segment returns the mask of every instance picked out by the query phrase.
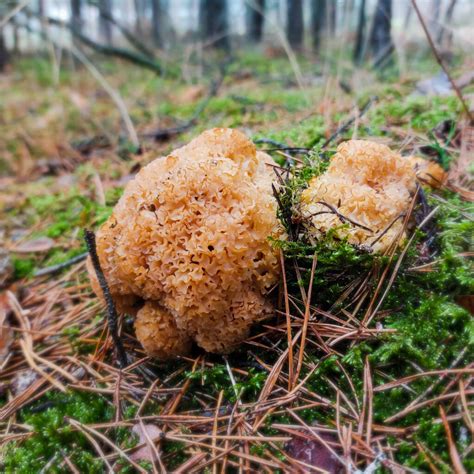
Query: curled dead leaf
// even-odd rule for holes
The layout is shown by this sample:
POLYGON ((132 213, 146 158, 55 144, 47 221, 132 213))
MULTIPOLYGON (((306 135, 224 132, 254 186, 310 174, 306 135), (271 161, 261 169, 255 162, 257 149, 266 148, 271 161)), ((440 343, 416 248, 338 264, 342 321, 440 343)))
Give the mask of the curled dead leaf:
POLYGON ((456 302, 456 303, 468 311, 473 315, 474 315, 474 295, 461 295, 455 298, 456 302))
POLYGON ((287 444, 286 449, 287 453, 294 459, 298 460, 315 467, 325 472, 337 474, 344 472, 344 468, 341 463, 328 447, 336 440, 335 436, 329 433, 319 432, 318 435, 319 439, 302 433, 301 436, 296 436, 287 444))
POLYGON ((187 104, 191 102, 195 102, 203 97, 206 89, 203 85, 191 85, 181 92, 177 98, 177 102, 183 104, 187 104))
POLYGON ((8 314, 10 310, 10 305, 9 305, 6 292, 0 293, 0 363, 2 363, 8 355, 9 349, 13 340, 13 331, 8 321, 8 314))
POLYGON ((149 445, 148 439, 154 443, 156 439, 161 437, 163 432, 156 425, 150 424, 136 424, 132 429, 133 433, 139 436, 139 444, 145 443, 145 446, 140 448, 131 455, 131 459, 134 461, 139 461, 143 460, 152 462, 156 459, 152 449, 149 445))
POLYGON ((474 202, 474 175, 472 171, 472 163, 474 155, 474 127, 467 123, 462 129, 461 138, 461 150, 458 160, 452 164, 448 174, 448 188, 456 192, 465 200, 470 202, 474 202))
POLYGON ((48 251, 54 247, 55 243, 51 238, 45 237, 41 237, 39 238, 30 240, 22 243, 14 247, 12 251, 16 253, 37 253, 44 252, 48 251))
POLYGON ((4 287, 13 275, 13 265, 9 253, 4 249, 0 247, 0 288, 4 287))

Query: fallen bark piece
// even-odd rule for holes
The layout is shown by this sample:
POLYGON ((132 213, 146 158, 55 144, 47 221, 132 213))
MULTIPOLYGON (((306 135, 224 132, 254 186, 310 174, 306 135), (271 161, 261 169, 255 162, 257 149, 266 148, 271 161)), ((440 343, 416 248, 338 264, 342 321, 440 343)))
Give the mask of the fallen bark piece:
POLYGON ((16 253, 39 253, 46 252, 50 250, 54 247, 55 243, 51 238, 47 237, 40 237, 40 238, 29 240, 19 244, 12 249, 16 253))
MULTIPOLYGON (((171 358, 188 352, 192 340, 209 352, 226 353, 232 351, 247 335, 252 323, 268 315, 273 309, 267 294, 279 279, 279 259, 268 237, 284 236, 276 215, 277 203, 272 193, 272 158, 261 152, 240 132, 230 129, 212 129, 202 134, 185 146, 143 168, 127 186, 112 215, 97 233, 97 251, 102 269, 118 309, 136 316, 136 333, 146 352, 161 359, 171 358)), ((95 294, 101 294, 94 272, 89 271, 95 294)))

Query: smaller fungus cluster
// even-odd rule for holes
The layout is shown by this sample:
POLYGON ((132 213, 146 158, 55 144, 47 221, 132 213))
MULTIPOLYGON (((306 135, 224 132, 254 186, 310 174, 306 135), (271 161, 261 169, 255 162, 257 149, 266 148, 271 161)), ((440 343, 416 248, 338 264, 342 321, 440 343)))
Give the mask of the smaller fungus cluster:
POLYGON ((312 180, 301 196, 301 214, 307 225, 309 237, 317 241, 331 231, 340 239, 346 239, 351 244, 364 247, 374 252, 382 253, 390 247, 393 242, 404 240, 403 218, 409 208, 411 200, 415 192, 417 180, 435 186, 441 184, 445 179, 445 173, 437 164, 415 157, 403 157, 384 145, 364 140, 351 140, 340 144, 326 172, 312 180))

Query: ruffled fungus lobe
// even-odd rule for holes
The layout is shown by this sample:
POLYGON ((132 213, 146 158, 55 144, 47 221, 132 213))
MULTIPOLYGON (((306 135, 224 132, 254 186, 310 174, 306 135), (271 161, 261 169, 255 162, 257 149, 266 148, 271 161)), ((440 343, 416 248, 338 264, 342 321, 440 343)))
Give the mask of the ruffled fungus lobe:
POLYGON ((406 158, 391 150, 387 146, 364 140, 351 140, 340 144, 326 172, 311 181, 301 197, 301 214, 306 223, 311 238, 319 240, 331 230, 339 239, 345 239, 353 245, 364 246, 382 254, 398 237, 403 238, 403 220, 401 216, 407 211, 416 188, 417 177, 424 182, 441 184, 445 177, 443 170, 437 165, 417 157, 406 158))
MULTIPOLYGON (((272 192, 272 160, 268 155, 256 151, 255 146, 239 131, 228 129, 214 129, 205 132, 183 147, 143 168, 127 186, 112 215, 97 233, 97 250, 101 265, 118 309, 136 315, 136 334, 148 354, 164 359, 186 353, 192 340, 207 351, 223 353, 229 352, 246 337, 252 323, 268 314, 273 309, 266 295, 279 279, 279 260, 268 238, 282 233, 276 216, 277 204, 272 192)), ((94 292, 101 294, 92 271, 90 271, 94 292)))

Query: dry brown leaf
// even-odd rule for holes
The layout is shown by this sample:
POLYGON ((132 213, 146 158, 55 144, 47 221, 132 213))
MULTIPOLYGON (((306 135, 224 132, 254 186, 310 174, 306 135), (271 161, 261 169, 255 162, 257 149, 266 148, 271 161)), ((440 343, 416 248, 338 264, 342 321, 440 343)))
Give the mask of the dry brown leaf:
POLYGON ((183 92, 179 94, 177 102, 181 104, 186 104, 194 102, 202 98, 206 90, 203 85, 192 85, 187 87, 183 92))
POLYGON ((462 89, 474 82, 474 70, 472 70, 465 73, 456 80, 455 81, 456 85, 461 89, 462 89))
POLYGON ((473 315, 474 315, 474 295, 461 295, 456 298, 456 303, 468 311, 473 315))
POLYGON ((131 459, 135 461, 139 461, 144 460, 148 461, 153 462, 155 457, 151 447, 148 446, 147 441, 147 436, 149 440, 154 440, 160 436, 162 432, 156 425, 150 424, 143 424, 141 427, 140 424, 136 424, 132 429, 133 433, 139 436, 139 444, 146 444, 131 455, 131 459), (146 435, 142 429, 142 426, 145 428, 146 435))
POLYGON ((463 199, 472 202, 474 201, 474 177, 472 172, 470 169, 474 160, 474 127, 466 124, 462 130, 461 137, 461 149, 459 158, 451 167, 448 174, 448 187, 454 191, 459 193, 463 199))
POLYGON ((32 128, 35 130, 48 129, 52 123, 62 119, 61 118, 64 116, 64 108, 62 104, 56 104, 49 107, 45 112, 41 114, 37 114, 35 120, 32 125, 32 128))
MULTIPOLYGON (((344 468, 338 460, 322 442, 310 434, 301 433, 301 436, 296 436, 286 445, 286 450, 293 459, 309 464, 320 470, 330 473, 337 473, 344 472, 344 468)), ((319 432, 318 436, 328 444, 336 441, 336 437, 329 433, 319 432)))
POLYGON ((13 330, 8 322, 7 318, 10 308, 7 297, 7 292, 0 293, 0 364, 4 361, 8 354, 10 346, 13 340, 13 330))
POLYGON ((448 183, 447 188, 454 192, 458 193, 463 200, 470 202, 474 202, 474 191, 470 191, 466 189, 451 183, 448 183))
POLYGON ((30 253, 45 252, 49 250, 54 247, 55 243, 51 238, 45 237, 41 237, 39 238, 30 240, 22 243, 13 248, 12 251, 16 253, 30 253))
POLYGON ((4 249, 0 247, 0 288, 4 287, 9 280, 10 280, 13 275, 13 266, 8 252, 4 249))
POLYGON ((69 97, 71 101, 75 106, 79 110, 82 112, 85 112, 89 110, 89 101, 86 96, 76 91, 70 89, 69 93, 69 97))

